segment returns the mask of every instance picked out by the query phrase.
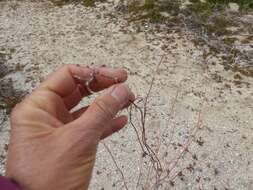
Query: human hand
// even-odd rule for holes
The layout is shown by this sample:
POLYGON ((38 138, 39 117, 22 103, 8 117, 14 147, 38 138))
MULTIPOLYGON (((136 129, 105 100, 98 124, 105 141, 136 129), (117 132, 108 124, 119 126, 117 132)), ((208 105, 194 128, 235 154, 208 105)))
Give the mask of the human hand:
POLYGON ((80 109, 74 112, 70 112, 80 101, 83 97, 89 95, 89 91, 80 79, 88 80, 93 69, 87 67, 83 67, 76 65, 69 65, 63 67, 47 78, 34 92, 29 95, 19 104, 14 109, 11 115, 11 134, 7 160, 6 175, 14 180, 25 190, 74 190, 87 189, 89 184, 90 179, 95 160, 97 146, 100 140, 121 129, 127 122, 127 116, 122 116, 116 117, 117 112, 127 106, 129 102, 134 100, 134 95, 123 82, 127 79, 127 73, 123 70, 103 67, 98 69, 98 73, 94 77, 89 87, 94 91, 98 91, 110 87, 89 106, 80 109), (114 84, 116 81, 111 79, 116 79, 121 84, 114 84))

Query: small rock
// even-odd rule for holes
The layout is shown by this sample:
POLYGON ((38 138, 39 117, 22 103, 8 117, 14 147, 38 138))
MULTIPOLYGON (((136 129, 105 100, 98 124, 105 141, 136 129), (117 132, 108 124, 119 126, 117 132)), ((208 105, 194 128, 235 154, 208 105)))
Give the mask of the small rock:
POLYGON ((253 23, 253 15, 247 14, 249 15, 245 15, 240 19, 244 22, 249 23, 253 23))
POLYGON ((170 17, 170 14, 166 12, 160 12, 160 15, 167 18, 170 17))
POLYGON ((240 7, 237 3, 229 3, 228 6, 230 11, 233 12, 238 12, 240 7))
POLYGON ((188 0, 184 0, 186 1, 183 1, 180 7, 180 9, 186 9, 190 4, 191 6, 192 2, 188 0))

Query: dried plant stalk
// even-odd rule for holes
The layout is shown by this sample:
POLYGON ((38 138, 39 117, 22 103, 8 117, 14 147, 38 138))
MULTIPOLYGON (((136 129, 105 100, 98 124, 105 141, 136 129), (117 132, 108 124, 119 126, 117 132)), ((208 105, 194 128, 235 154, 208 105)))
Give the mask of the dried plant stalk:
MULTIPOLYGON (((163 55, 161 59, 156 67, 156 71, 152 78, 148 91, 145 97, 141 99, 136 100, 130 104, 129 110, 129 122, 133 129, 136 135, 138 143, 142 152, 140 160, 139 174, 138 174, 135 189, 141 188, 146 190, 153 189, 159 189, 160 185, 164 182, 168 182, 173 185, 177 177, 183 176, 183 172, 192 171, 193 166, 191 164, 178 171, 177 168, 181 159, 188 153, 192 155, 189 151, 190 146, 196 137, 197 133, 201 127, 201 120, 203 104, 198 114, 198 119, 196 125, 190 133, 191 135, 183 145, 179 144, 183 149, 168 162, 164 161, 163 166, 159 156, 160 148, 162 143, 161 140, 167 129, 164 129, 158 138, 158 142, 155 150, 149 145, 147 137, 146 123, 148 116, 148 104, 151 97, 151 93, 154 85, 156 75, 160 66, 163 61, 164 57, 163 55), (141 178, 145 179, 144 185, 141 182, 141 178), (138 119, 134 121, 134 117, 138 119), (138 105, 142 104, 143 106, 138 105), (149 162, 143 161, 145 160, 149 162)), ((115 159, 108 146, 104 144, 121 176, 125 189, 128 189, 126 181, 123 172, 118 165, 115 159)), ((182 79, 179 86, 174 99, 172 103, 171 112, 172 118, 175 114, 175 105, 177 101, 183 80, 182 79)), ((175 126, 173 125, 170 131, 169 139, 169 145, 173 144, 172 143, 175 131, 175 126)))

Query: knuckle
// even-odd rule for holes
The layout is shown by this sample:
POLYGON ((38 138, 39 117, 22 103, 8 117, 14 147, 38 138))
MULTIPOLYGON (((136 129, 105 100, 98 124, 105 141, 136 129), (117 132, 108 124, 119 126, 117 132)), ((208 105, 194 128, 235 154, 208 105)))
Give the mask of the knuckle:
POLYGON ((101 99, 99 99, 94 102, 94 103, 96 107, 100 114, 101 119, 108 119, 108 118, 112 119, 114 116, 114 114, 110 106, 105 103, 106 102, 101 99))
POLYGON ((30 93, 26 94, 20 97, 20 99, 15 103, 14 104, 11 110, 10 115, 12 118, 12 115, 17 115, 21 113, 22 113, 23 108, 27 101, 31 95, 29 94, 30 93))
POLYGON ((69 68, 69 65, 63 65, 59 67, 61 68, 59 69, 63 69, 64 70, 69 68))
POLYGON ((60 69, 69 71, 74 67, 76 66, 72 64, 68 64, 66 65, 62 65, 60 68, 60 69))
POLYGON ((63 65, 59 67, 58 72, 60 72, 67 73, 65 72, 70 73, 71 73, 70 70, 71 72, 72 65, 68 64, 67 65, 63 65))
POLYGON ((24 107, 23 102, 16 104, 11 111, 10 118, 12 120, 16 120, 16 119, 21 117, 22 118, 23 113, 24 115, 24 107))
POLYGON ((15 105, 11 111, 11 117, 14 116, 20 112, 20 109, 21 105, 20 104, 22 103, 19 103, 15 105))
POLYGON ((61 66, 61 68, 59 70, 60 73, 64 73, 68 75, 68 77, 71 77, 73 74, 73 72, 76 68, 76 66, 72 64, 69 64, 61 66))
POLYGON ((69 69, 69 65, 64 65, 60 66, 60 67, 58 71, 63 72, 67 71, 68 73, 69 69))

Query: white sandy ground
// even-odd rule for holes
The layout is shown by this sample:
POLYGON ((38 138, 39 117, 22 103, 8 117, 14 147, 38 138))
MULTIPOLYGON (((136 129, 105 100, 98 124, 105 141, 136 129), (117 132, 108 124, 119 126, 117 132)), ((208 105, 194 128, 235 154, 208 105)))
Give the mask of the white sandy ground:
MULTIPOLYGON (((99 4, 96 8, 86 8, 80 5, 69 5, 61 7, 57 7, 46 1, 5 1, 0 1, 0 47, 1 51, 15 50, 6 64, 11 67, 18 65, 25 66, 20 71, 12 72, 5 76, 0 82, 12 79, 14 88, 26 91, 30 91, 44 77, 62 64, 105 64, 115 67, 123 67, 129 71, 129 84, 135 93, 143 98, 146 93, 156 66, 160 60, 162 55, 166 56, 159 70, 152 93, 152 99, 149 105, 149 113, 147 125, 149 143, 157 147, 158 137, 163 137, 159 155, 164 167, 168 167, 169 160, 176 157, 182 148, 177 143, 184 144, 198 120, 198 114, 200 109, 201 127, 189 149, 191 154, 187 153, 179 163, 173 175, 190 163, 196 162, 194 171, 184 171, 183 179, 176 178, 175 185, 171 186, 168 182, 163 182, 160 189, 173 189, 184 190, 188 189, 223 190, 253 190, 253 82, 252 78, 243 77, 242 81, 246 82, 237 87, 232 81, 235 73, 224 70, 217 59, 213 59, 215 66, 205 62, 202 57, 203 51, 192 44, 187 33, 183 34, 173 29, 169 30, 162 26, 159 33, 147 32, 154 26, 150 25, 139 25, 142 31, 136 31, 136 24, 127 22, 122 16, 110 16, 114 11, 114 3, 99 4), (170 143, 169 139, 174 128, 176 134, 170 143), (217 82, 214 77, 218 75, 222 77, 222 82, 217 82), (191 159, 195 153, 198 160, 191 159), (168 48, 161 50, 164 45, 168 48)), ((113 153, 118 164, 124 173, 129 190, 136 189, 136 184, 141 166, 139 146, 133 128, 129 124, 125 129, 109 138, 105 141, 113 153)), ((107 152, 101 144, 98 151, 98 156, 90 189, 95 190, 124 189, 120 175, 107 152)), ((7 119, 1 126, 0 135, 0 174, 4 174, 4 166, 6 153, 4 147, 8 143, 9 133, 9 121, 4 109, 0 111, 0 120, 7 119)), ((145 169, 142 169, 139 190, 146 185, 152 190, 152 185, 146 180, 145 169)))

